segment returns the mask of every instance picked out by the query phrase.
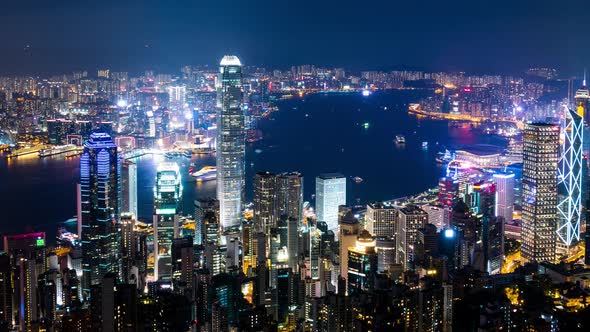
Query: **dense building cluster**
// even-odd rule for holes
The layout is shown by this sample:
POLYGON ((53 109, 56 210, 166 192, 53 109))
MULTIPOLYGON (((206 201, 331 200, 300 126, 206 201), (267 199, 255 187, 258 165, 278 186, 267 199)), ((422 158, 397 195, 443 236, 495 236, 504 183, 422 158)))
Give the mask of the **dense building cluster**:
MULTIPOLYGON (((584 254, 585 206, 588 182, 587 88, 579 90, 563 117, 564 125, 536 122, 524 125, 522 139, 522 178, 517 182, 512 172, 481 172, 475 177, 468 168, 451 167, 430 198, 411 198, 357 205, 347 201, 347 176, 331 172, 315 177, 315 210, 303 197, 305 175, 295 171, 260 171, 250 180, 245 175, 245 142, 255 138, 255 121, 274 109, 272 100, 309 92, 399 88, 407 89, 430 88, 438 91, 422 104, 441 113, 465 113, 479 117, 519 117, 509 106, 536 99, 553 88, 551 83, 530 83, 510 77, 400 71, 348 74, 342 69, 329 70, 311 66, 292 67, 290 71, 246 70, 237 56, 224 56, 217 73, 207 67, 183 67, 181 77, 147 72, 137 79, 125 73, 100 70, 94 79, 84 72, 47 79, 20 78, 0 79, 0 124, 13 157, 28 153, 59 153, 45 145, 71 146, 80 157, 76 229, 60 231, 57 244, 50 244, 43 232, 4 236, 4 250, 0 257, 0 330, 35 331, 335 331, 552 331, 590 328, 588 304, 590 261, 584 254), (197 198, 189 216, 184 214, 182 175, 174 156, 195 152, 216 154, 216 197, 197 198), (140 154, 161 152, 169 150, 155 172, 152 220, 138 219, 137 168, 132 159, 140 154), (246 181, 253 181, 253 204, 245 203, 246 181)), ((537 68, 528 73, 548 81, 554 79, 555 71, 537 68)))

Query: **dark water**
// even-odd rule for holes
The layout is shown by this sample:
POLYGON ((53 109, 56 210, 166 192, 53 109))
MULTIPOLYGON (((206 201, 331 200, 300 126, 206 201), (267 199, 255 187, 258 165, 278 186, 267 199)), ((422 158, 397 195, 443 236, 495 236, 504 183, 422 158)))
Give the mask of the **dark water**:
MULTIPOLYGON (((418 100, 423 93, 414 91, 391 91, 364 97, 357 94, 319 95, 308 96, 303 100, 290 100, 279 103, 280 111, 261 121, 260 126, 264 134, 264 140, 247 146, 247 180, 246 197, 250 200, 252 196, 252 178, 255 172, 265 170, 277 172, 286 171, 300 171, 304 176, 305 199, 310 201, 315 189, 315 176, 327 172, 340 172, 350 178, 358 176, 365 180, 359 184, 349 180, 347 190, 348 204, 391 199, 413 194, 434 186, 444 170, 435 163, 436 153, 446 146, 480 143, 504 144, 490 136, 480 136, 467 129, 449 127, 447 121, 418 120, 406 113, 407 104, 418 100), (399 133, 406 136, 406 146, 396 146, 394 139, 399 133), (429 143, 428 149, 421 148, 423 140, 429 143)), ((59 157, 44 159, 32 157, 9 161, 0 157, 0 233, 12 233, 32 229, 48 231, 48 236, 54 236, 57 224, 75 215, 76 211, 75 185, 79 171, 77 158, 67 159, 59 157)), ((193 213, 193 200, 200 196, 215 196, 215 182, 197 183, 189 180, 187 169, 192 161, 197 169, 206 165, 214 165, 214 156, 205 156, 192 159, 177 159, 183 168, 184 186, 183 202, 185 213, 193 213)), ((139 216, 151 221, 155 166, 163 157, 144 156, 138 159, 139 216)))

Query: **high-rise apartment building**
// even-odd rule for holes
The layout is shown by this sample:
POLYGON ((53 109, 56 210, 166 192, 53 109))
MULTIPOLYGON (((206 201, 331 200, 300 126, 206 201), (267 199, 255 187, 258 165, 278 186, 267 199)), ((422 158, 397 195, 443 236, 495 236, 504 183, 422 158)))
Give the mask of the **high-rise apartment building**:
POLYGON ((245 130, 243 104, 242 77, 242 64, 237 56, 223 56, 220 65, 220 71, 218 85, 218 101, 217 124, 218 131, 216 156, 217 160, 217 197, 220 203, 220 220, 222 229, 234 227, 240 224, 245 180, 245 130))
POLYGON ((340 174, 324 174, 316 177, 316 212, 317 220, 326 222, 329 230, 332 230, 336 235, 338 232, 338 209, 340 205, 346 205, 346 178, 340 174))
POLYGON ((543 123, 526 124, 523 140, 523 166, 522 233, 522 257, 530 261, 554 261, 556 257, 556 246, 558 214, 557 206, 558 202, 557 188, 559 137, 559 127, 543 123))

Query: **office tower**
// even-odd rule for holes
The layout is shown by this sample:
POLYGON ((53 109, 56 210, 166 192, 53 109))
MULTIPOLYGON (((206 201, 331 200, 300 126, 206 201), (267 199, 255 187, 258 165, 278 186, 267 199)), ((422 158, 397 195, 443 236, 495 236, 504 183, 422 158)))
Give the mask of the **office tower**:
POLYGON ((515 174, 494 174, 493 178, 496 184, 496 196, 495 215, 503 218, 506 223, 511 223, 513 219, 514 201, 514 182, 515 174))
POLYGON ((338 207, 341 205, 346 205, 346 178, 340 174, 324 174, 316 177, 316 210, 317 220, 326 222, 328 224, 328 228, 338 234, 338 207))
POLYGON ((376 248, 378 255, 378 272, 392 271, 394 266, 396 263, 396 244, 394 238, 376 238, 376 248))
POLYGON ((523 185, 522 214, 522 257, 530 261, 554 261, 556 257, 556 236, 558 217, 557 202, 558 204, 557 189, 559 135, 559 128, 553 125, 541 123, 532 123, 525 126, 523 141, 523 170, 522 181, 523 185))
POLYGON ((154 190, 154 215, 153 219, 154 237, 154 273, 156 280, 163 280, 167 281, 171 279, 172 275, 171 246, 174 238, 178 237, 178 223, 179 213, 181 213, 182 189, 181 177, 179 167, 176 163, 165 162, 158 165, 154 190))
POLYGON ((368 231, 362 230, 358 236, 354 247, 348 247, 348 293, 351 295, 356 295, 363 291, 369 291, 373 289, 374 282, 374 278, 377 272, 378 264, 378 260, 377 253, 375 249, 376 243, 374 239, 368 231))
POLYGON ((589 110, 590 98, 590 91, 586 84, 586 79, 584 74, 583 84, 581 88, 576 91, 575 96, 575 112, 580 116, 581 116, 586 124, 590 124, 590 114, 589 110))
POLYGON ((268 233, 272 227, 275 227, 277 222, 276 214, 277 182, 277 178, 274 174, 267 172, 259 172, 254 177, 253 185, 254 189, 254 226, 256 231, 268 233))
POLYGON ((117 152, 117 148, 110 136, 103 132, 93 132, 84 145, 84 151, 80 158, 80 177, 82 232, 83 268, 84 277, 83 284, 85 289, 89 289, 91 285, 99 284, 103 276, 108 273, 118 273, 119 243, 117 231, 117 224, 120 218, 120 186, 121 164, 117 152))
POLYGON ((244 175, 245 171, 245 136, 242 83, 242 66, 240 60, 235 56, 224 56, 220 64, 218 99, 217 126, 218 130, 216 155, 217 161, 217 198, 220 203, 220 224, 223 229, 234 227, 240 224, 245 181, 244 175))
POLYGON ((178 238, 173 240, 172 247, 172 259, 173 273, 174 289, 182 293, 189 294, 188 290, 192 289, 193 285, 194 247, 192 237, 188 237, 184 238, 178 238))
POLYGON ((436 226, 438 231, 448 227, 449 215, 448 217, 449 211, 448 207, 444 206, 428 205, 424 205, 420 207, 428 214, 428 223, 432 224, 436 226))
POLYGON ((299 225, 300 221, 293 217, 289 217, 287 223, 287 240, 288 260, 288 264, 293 272, 297 272, 299 269, 299 239, 300 241, 299 232, 299 225))
POLYGON ((5 251, 0 254, 0 322, 6 326, 11 326, 13 323, 13 309, 12 298, 13 294, 12 273, 12 269, 11 260, 9 256, 5 251))
POLYGON ((277 175, 277 182, 276 215, 279 218, 286 214, 289 218, 294 218, 299 222, 301 222, 303 217, 303 177, 299 172, 291 172, 287 173, 282 173, 277 175))
POLYGON ((194 245, 201 245, 208 241, 217 241, 218 231, 219 201, 213 198, 201 198, 194 201, 195 209, 195 222, 194 245))
POLYGON ((397 262, 403 265, 404 270, 411 269, 414 256, 413 248, 416 242, 418 230, 424 227, 428 221, 428 214, 417 206, 411 205, 406 205, 408 206, 399 209, 398 214, 396 242, 397 254, 397 262))
POLYGON ((17 304, 19 309, 19 319, 20 331, 31 331, 33 322, 38 319, 38 308, 37 285, 37 279, 38 275, 36 267, 36 263, 34 259, 29 259, 21 257, 16 261, 16 278, 18 283, 16 287, 18 292, 17 304))
POLYGON ((582 202, 583 166, 584 161, 583 148, 583 131, 584 127, 583 116, 571 110, 566 108, 566 114, 564 133, 564 140, 561 149, 558 172, 558 203, 557 208, 559 215, 559 220, 557 228, 558 242, 558 247, 564 247, 568 248, 575 242, 580 241, 580 230, 582 202))
POLYGON ((320 275, 321 251, 321 239, 322 233, 317 224, 318 223, 311 223, 308 227, 308 256, 308 260, 310 271, 310 277, 313 279, 319 279, 320 275))
POLYGON ((371 203, 367 205, 367 209, 365 217, 366 219, 366 229, 375 237, 394 237, 396 228, 396 218, 397 212, 394 206, 385 205, 382 203, 371 203))
POLYGON ((121 243, 120 252, 120 256, 122 261, 121 268, 121 274, 123 282, 129 283, 133 267, 137 253, 137 247, 135 229, 135 222, 134 215, 130 213, 121 213, 120 232, 121 243))
POLYGON ((137 165, 129 160, 122 161, 121 188, 121 212, 127 212, 132 214, 136 218, 138 218, 138 205, 137 182, 137 165))
MULTIPOLYGON (((361 228, 358 219, 354 217, 352 209, 345 207, 340 207, 339 217, 340 229, 339 239, 340 245, 339 244, 340 270, 340 276, 346 280, 348 280, 348 248, 355 246, 357 238, 361 228)), ((338 289, 339 294, 340 292, 346 295, 346 289, 338 289)), ((343 284, 347 286, 347 283, 343 284)))

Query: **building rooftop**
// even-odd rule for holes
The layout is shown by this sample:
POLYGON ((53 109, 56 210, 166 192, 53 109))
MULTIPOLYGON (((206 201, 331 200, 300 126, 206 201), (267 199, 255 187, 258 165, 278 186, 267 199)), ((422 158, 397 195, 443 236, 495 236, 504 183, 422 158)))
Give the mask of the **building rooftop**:
POLYGON ((222 59, 220 63, 220 66, 242 66, 241 62, 237 56, 229 55, 225 55, 222 59))

